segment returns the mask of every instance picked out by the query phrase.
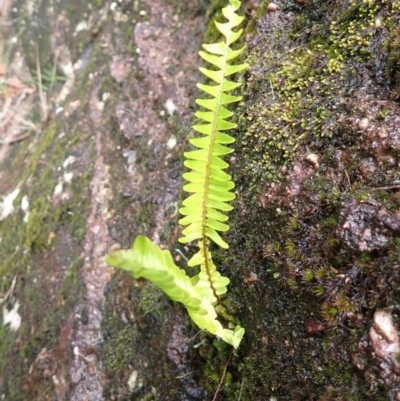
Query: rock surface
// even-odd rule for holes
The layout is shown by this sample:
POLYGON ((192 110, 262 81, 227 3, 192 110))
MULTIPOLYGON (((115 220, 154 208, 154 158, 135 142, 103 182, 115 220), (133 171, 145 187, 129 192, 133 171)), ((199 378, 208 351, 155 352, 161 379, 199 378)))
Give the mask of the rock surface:
MULTIPOLYGON (((0 312, 0 398, 11 401, 44 400, 211 400, 231 350, 223 343, 195 329, 181 307, 171 302, 150 284, 108 267, 102 258, 110 249, 129 248, 137 234, 144 234, 172 252, 178 265, 195 250, 177 243, 180 228, 177 222, 182 180, 182 158, 193 121, 200 61, 197 54, 206 32, 207 41, 218 41, 211 19, 220 17, 222 1, 102 1, 65 2, 6 0, 0 16, 0 27, 4 45, 0 76, 8 86, 7 95, 0 95, 0 312)), ((246 16, 244 41, 249 69, 241 78, 243 100, 235 110, 235 152, 229 160, 237 195, 225 240, 231 245, 229 251, 213 251, 220 272, 230 278, 230 311, 246 329, 245 339, 231 361, 218 400, 395 400, 400 398, 399 340, 400 248, 400 115, 398 89, 400 85, 400 5, 398 1, 315 0, 243 1, 242 11, 246 16)))

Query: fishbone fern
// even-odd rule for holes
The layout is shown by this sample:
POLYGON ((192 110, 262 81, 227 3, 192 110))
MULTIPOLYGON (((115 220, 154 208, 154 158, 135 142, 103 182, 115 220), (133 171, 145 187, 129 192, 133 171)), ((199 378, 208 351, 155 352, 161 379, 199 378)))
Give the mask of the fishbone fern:
POLYGON ((247 64, 232 65, 228 63, 239 56, 245 48, 234 50, 229 47, 241 36, 243 30, 233 31, 244 19, 235 13, 240 6, 240 0, 229 0, 230 4, 221 11, 228 22, 222 23, 215 22, 217 28, 226 39, 218 43, 203 45, 204 50, 199 53, 202 58, 218 69, 200 68, 201 72, 216 83, 212 85, 197 84, 199 88, 212 97, 195 101, 206 110, 194 114, 204 122, 192 127, 203 136, 189 141, 198 149, 184 153, 187 159, 184 163, 191 171, 183 175, 188 182, 183 189, 192 194, 183 203, 180 213, 184 216, 179 223, 188 227, 183 230, 183 237, 178 240, 183 244, 198 240, 199 251, 189 260, 189 266, 200 266, 200 273, 191 279, 175 265, 169 252, 161 249, 147 238, 138 236, 132 249, 125 251, 116 251, 106 256, 107 263, 132 272, 134 278, 144 278, 150 280, 167 294, 170 298, 183 304, 194 322, 202 329, 206 329, 237 348, 244 334, 244 328, 238 327, 225 329, 217 319, 217 314, 229 319, 225 311, 226 307, 219 296, 226 293, 229 280, 218 272, 212 260, 208 245, 211 241, 225 249, 229 246, 221 237, 219 233, 228 230, 226 213, 233 208, 228 202, 235 198, 231 176, 223 171, 229 166, 222 157, 232 152, 226 145, 233 143, 235 139, 225 132, 237 125, 226 120, 234 114, 225 107, 231 103, 239 101, 242 97, 226 94, 241 85, 226 78, 245 69, 247 64))
POLYGON ((225 145, 234 142, 234 138, 223 132, 236 127, 236 124, 227 121, 226 119, 234 114, 223 106, 227 104, 239 101, 242 97, 225 94, 241 85, 225 78, 246 68, 247 64, 233 65, 227 63, 241 54, 244 49, 232 50, 229 46, 240 37, 242 30, 235 32, 231 29, 241 23, 243 18, 234 13, 240 5, 240 1, 231 1, 231 5, 223 9, 223 14, 229 21, 223 24, 215 22, 218 29, 225 37, 226 41, 203 46, 207 52, 200 51, 200 56, 220 69, 216 71, 200 67, 202 73, 218 84, 213 86, 198 84, 198 87, 208 94, 212 96, 212 99, 196 99, 197 104, 211 111, 197 111, 195 115, 208 123, 193 126, 194 129, 205 136, 190 140, 191 143, 200 149, 185 153, 186 160, 184 164, 194 171, 184 174, 184 178, 190 183, 184 186, 184 190, 193 194, 183 202, 184 207, 179 210, 186 217, 180 220, 181 225, 189 225, 183 232, 184 236, 179 242, 186 243, 200 238, 204 243, 209 238, 223 248, 228 248, 228 244, 221 238, 217 231, 224 231, 228 230, 228 225, 223 223, 228 217, 217 210, 228 211, 233 208, 227 202, 233 200, 235 196, 231 191, 234 186, 230 176, 222 170, 229 166, 221 157, 234 151, 225 145))

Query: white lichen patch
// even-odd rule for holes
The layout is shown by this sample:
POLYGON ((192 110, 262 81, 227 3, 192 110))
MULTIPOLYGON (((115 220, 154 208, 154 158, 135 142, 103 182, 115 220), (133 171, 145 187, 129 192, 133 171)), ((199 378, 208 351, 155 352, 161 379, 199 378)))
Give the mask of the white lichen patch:
POLYGON ((75 35, 80 32, 89 29, 88 22, 84 20, 83 20, 79 22, 75 29, 75 35))
POLYGON ((13 203, 14 201, 17 197, 20 191, 17 187, 16 189, 9 194, 4 197, 2 203, 0 203, 0 221, 1 221, 10 215, 14 212, 14 208, 13 203))
POLYGON ((63 163, 63 167, 64 169, 68 167, 68 166, 72 164, 76 161, 76 157, 72 156, 68 156, 66 160, 63 163))
POLYGON ((143 382, 140 378, 138 381, 138 371, 134 370, 131 374, 129 378, 127 383, 128 387, 131 392, 135 389, 137 388, 141 388, 143 386, 143 382))
POLYGON ((67 62, 63 64, 60 64, 60 66, 64 74, 68 77, 70 77, 74 75, 74 64, 73 66, 72 62, 67 62))
POLYGON ((173 135, 168 139, 167 144, 167 148, 171 150, 172 149, 176 146, 177 142, 176 137, 173 135))
MULTIPOLYGON (((63 192, 64 184, 67 184, 71 182, 74 175, 74 173, 72 172, 64 172, 64 174, 60 177, 58 182, 54 189, 53 196, 53 197, 57 197, 59 195, 63 192)), ((66 168, 69 164, 74 162, 76 159, 72 156, 71 156, 65 160, 62 167, 66 168)))
POLYGON ((172 99, 167 99, 167 100, 164 105, 167 111, 170 116, 174 116, 173 115, 177 108, 172 99))
POLYGON ((21 209, 24 213, 23 223, 27 223, 29 219, 29 201, 27 195, 24 195, 22 199, 21 200, 21 209))
POLYGON ((130 391, 132 392, 136 386, 136 383, 138 375, 138 371, 134 370, 129 377, 127 384, 130 391))
POLYGON ((22 199, 21 200, 21 209, 23 212, 27 212, 29 208, 29 201, 27 195, 24 195, 22 199))
POLYGON ((56 186, 55 187, 53 194, 53 196, 57 196, 58 195, 62 192, 63 186, 63 181, 60 180, 56 186))
POLYGON ((105 103, 102 101, 98 101, 96 105, 97 110, 99 111, 103 111, 104 109, 105 103))
POLYGON ((63 177, 63 181, 66 183, 70 183, 72 179, 74 174, 72 173, 74 172, 69 172, 67 173, 68 172, 64 173, 63 177))
POLYGON ((20 306, 18 300, 14 305, 12 309, 10 310, 5 306, 3 306, 3 324, 4 326, 9 325, 10 330, 16 331, 18 330, 21 324, 22 319, 18 312, 19 306, 20 306))

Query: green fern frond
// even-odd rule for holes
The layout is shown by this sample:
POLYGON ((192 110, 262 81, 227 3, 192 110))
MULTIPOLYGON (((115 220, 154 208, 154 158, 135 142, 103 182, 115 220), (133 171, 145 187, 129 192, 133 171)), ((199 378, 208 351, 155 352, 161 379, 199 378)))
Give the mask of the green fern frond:
POLYGON ((206 51, 198 52, 202 58, 217 68, 216 70, 200 68, 201 72, 217 84, 211 85, 198 84, 198 87, 212 97, 208 99, 197 99, 196 103, 209 111, 197 111, 195 115, 206 123, 192 126, 195 130, 204 136, 190 140, 191 144, 199 149, 184 153, 187 160, 183 164, 193 171, 184 174, 184 178, 189 182, 183 187, 185 191, 192 193, 184 202, 180 212, 184 217, 180 220, 180 224, 187 226, 183 231, 183 237, 178 240, 183 243, 199 240, 206 244, 208 238, 223 248, 228 248, 228 244, 222 239, 219 233, 228 230, 227 217, 224 213, 232 209, 228 202, 234 199, 235 195, 232 191, 234 185, 229 174, 222 171, 229 166, 221 157, 234 151, 226 146, 234 142, 234 138, 224 131, 237 127, 234 123, 226 121, 233 113, 223 106, 241 100, 241 96, 235 96, 227 94, 241 85, 226 78, 247 68, 247 64, 232 65, 227 62, 236 58, 243 52, 244 47, 235 51, 229 47, 241 36, 243 30, 233 31, 244 19, 235 13, 241 4, 238 0, 231 0, 229 5, 221 10, 228 22, 224 23, 215 22, 217 28, 226 39, 218 43, 202 45, 206 51))
POLYGON ((217 69, 200 68, 202 73, 217 84, 211 85, 198 84, 199 88, 211 97, 206 99, 197 99, 196 102, 206 110, 196 112, 196 116, 204 122, 192 127, 203 136, 189 141, 198 149, 184 153, 187 159, 184 163, 191 171, 185 173, 184 177, 188 183, 184 186, 184 190, 192 194, 184 201, 180 213, 184 216, 179 222, 186 227, 179 241, 185 244, 198 239, 199 251, 189 260, 189 266, 200 266, 199 274, 190 279, 183 270, 179 269, 174 263, 170 252, 162 250, 145 237, 137 236, 132 249, 113 252, 106 256, 106 261, 111 265, 131 272, 135 278, 144 278, 151 281, 169 296, 172 300, 180 302, 185 306, 191 318, 200 329, 204 329, 217 336, 237 348, 244 334, 244 328, 229 323, 229 328, 224 328, 217 319, 217 314, 232 323, 232 319, 226 312, 226 305, 220 300, 220 296, 226 293, 229 279, 222 276, 217 270, 207 246, 210 240, 223 248, 228 248, 228 244, 222 239, 219 233, 228 229, 226 212, 230 211, 233 207, 228 203, 236 197, 232 191, 234 185, 230 175, 223 171, 229 166, 222 158, 233 151, 227 145, 234 143, 234 138, 225 132, 237 125, 226 120, 234 114, 225 107, 229 104, 238 101, 242 98, 227 93, 239 87, 239 83, 226 79, 230 76, 245 69, 247 64, 231 65, 230 61, 236 58, 242 53, 244 48, 234 50, 229 47, 242 35, 242 30, 233 31, 244 19, 236 14, 240 5, 240 0, 229 0, 230 4, 222 10, 226 23, 216 23, 217 28, 226 39, 218 43, 203 45, 204 50, 199 55, 217 69))
POLYGON ((185 272, 175 265, 169 251, 162 250, 147 238, 143 236, 138 236, 135 241, 132 249, 112 252, 106 256, 107 263, 115 267, 131 272, 134 278, 144 278, 151 281, 173 300, 182 303, 186 308, 191 318, 200 329, 204 329, 217 336, 237 348, 244 334, 244 329, 239 326, 232 330, 223 328, 221 324, 217 319, 217 314, 214 307, 207 294, 207 284, 203 281, 208 279, 199 274, 195 280, 195 286, 185 272))

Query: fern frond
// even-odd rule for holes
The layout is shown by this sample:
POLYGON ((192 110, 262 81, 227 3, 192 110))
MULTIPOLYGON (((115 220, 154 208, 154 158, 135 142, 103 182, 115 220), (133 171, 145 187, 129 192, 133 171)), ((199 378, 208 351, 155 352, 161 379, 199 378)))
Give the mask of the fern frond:
POLYGON ((225 132, 237 126, 227 120, 233 114, 226 106, 241 99, 241 97, 227 94, 241 85, 226 78, 246 68, 247 64, 231 65, 230 61, 236 58, 242 53, 244 48, 234 50, 229 47, 242 35, 242 30, 233 31, 244 19, 236 14, 240 4, 240 0, 229 0, 230 4, 221 11, 228 22, 215 24, 226 39, 218 43, 203 45, 204 50, 199 55, 217 69, 200 68, 201 72, 216 83, 212 85, 197 84, 210 98, 195 100, 204 110, 196 112, 196 116, 204 122, 192 127, 203 136, 189 140, 196 149, 185 153, 186 160, 183 164, 191 170, 183 175, 187 183, 183 189, 191 194, 183 203, 180 213, 184 216, 179 222, 186 227, 179 241, 185 244, 198 239, 199 251, 189 260, 189 266, 201 265, 199 274, 191 279, 175 265, 169 252, 161 249, 147 238, 142 236, 137 237, 131 250, 113 252, 106 256, 106 261, 111 265, 131 272, 135 278, 144 278, 151 281, 169 296, 172 300, 180 302, 185 306, 191 318, 200 329, 204 329, 217 336, 237 348, 244 334, 244 329, 239 325, 235 326, 231 322, 227 330, 217 319, 217 314, 232 322, 232 318, 226 313, 226 307, 219 297, 226 293, 229 279, 222 276, 217 270, 207 246, 210 240, 223 248, 228 248, 228 244, 222 239, 219 233, 228 229, 226 212, 230 211, 233 207, 228 203, 235 198, 231 176, 223 171, 229 166, 222 158, 233 151, 227 145, 234 143, 234 138, 225 132))
POLYGON ((204 51, 199 52, 200 56, 215 67, 215 70, 200 68, 202 73, 216 83, 215 85, 198 84, 199 88, 212 97, 205 99, 196 99, 197 104, 209 111, 197 111, 195 115, 206 123, 192 126, 195 130, 204 136, 189 141, 198 149, 184 153, 187 159, 183 164, 193 171, 184 174, 184 179, 189 182, 184 186, 184 190, 192 194, 184 201, 180 213, 184 216, 179 223, 187 227, 183 230, 183 237, 178 240, 182 243, 187 243, 199 239, 203 244, 207 244, 207 238, 223 248, 228 248, 228 244, 222 239, 219 233, 228 230, 227 217, 224 213, 232 209, 228 202, 232 201, 236 197, 232 191, 234 185, 229 174, 223 171, 229 165, 221 158, 234 151, 225 145, 234 143, 234 138, 224 131, 235 128, 236 124, 226 120, 233 114, 225 105, 241 100, 241 96, 234 96, 226 93, 238 88, 241 84, 227 79, 227 77, 247 68, 247 64, 232 65, 228 62, 236 58, 243 52, 244 48, 234 50, 229 47, 241 36, 243 30, 233 31, 244 19, 235 13, 241 4, 238 0, 230 0, 230 4, 221 11, 227 20, 226 24, 215 22, 217 28, 226 39, 218 43, 203 45, 204 51))
POLYGON ((237 348, 244 334, 244 329, 238 326, 234 330, 224 329, 218 320, 216 312, 204 285, 204 279, 201 274, 197 277, 195 286, 185 272, 175 265, 169 251, 162 250, 147 238, 143 236, 138 236, 135 241, 132 249, 112 252, 106 256, 107 263, 115 267, 131 272, 134 278, 144 278, 151 281, 164 292, 173 300, 182 303, 186 308, 191 318, 200 329, 204 329, 217 336, 237 348))

